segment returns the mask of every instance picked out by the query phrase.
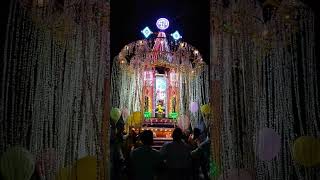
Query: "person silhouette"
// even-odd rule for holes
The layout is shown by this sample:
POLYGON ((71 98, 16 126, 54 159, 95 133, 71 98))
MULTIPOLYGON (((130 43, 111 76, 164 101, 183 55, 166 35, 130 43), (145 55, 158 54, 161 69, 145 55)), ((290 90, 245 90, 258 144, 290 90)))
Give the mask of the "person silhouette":
POLYGON ((130 155, 130 164, 131 174, 134 180, 151 180, 155 179, 156 176, 161 163, 161 160, 160 153, 156 150, 152 148, 153 140, 153 135, 152 131, 148 130, 144 130, 141 134, 140 138, 143 144, 144 145, 140 147, 133 150, 132 151, 130 155))
POLYGON ((163 146, 160 151, 160 153, 165 162, 168 169, 168 179, 179 180, 187 180, 192 179, 192 168, 191 147, 188 145, 182 140, 183 134, 182 130, 179 128, 175 128, 172 134, 173 141, 169 143, 163 145, 163 146))

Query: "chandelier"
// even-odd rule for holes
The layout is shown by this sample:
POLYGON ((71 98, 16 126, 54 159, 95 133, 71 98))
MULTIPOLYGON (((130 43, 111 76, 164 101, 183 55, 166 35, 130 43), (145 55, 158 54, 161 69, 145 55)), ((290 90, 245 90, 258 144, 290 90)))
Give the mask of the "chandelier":
POLYGON ((177 71, 195 74, 195 75, 201 73, 206 65, 199 51, 194 47, 186 42, 181 41, 181 36, 177 30, 169 36, 164 32, 169 26, 169 21, 164 18, 160 18, 156 24, 160 31, 161 32, 154 33, 147 27, 141 31, 144 35, 146 39, 135 41, 129 44, 125 45, 121 51, 118 56, 118 60, 122 68, 125 68, 129 71, 134 71, 142 68, 144 69, 153 69, 159 67, 169 69, 173 69, 177 71))

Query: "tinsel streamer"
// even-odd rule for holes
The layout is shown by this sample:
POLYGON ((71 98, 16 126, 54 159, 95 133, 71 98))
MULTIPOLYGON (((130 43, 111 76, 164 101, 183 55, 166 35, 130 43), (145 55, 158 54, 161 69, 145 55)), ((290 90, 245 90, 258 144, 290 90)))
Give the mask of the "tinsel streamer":
MULTIPOLYGON (((277 10, 272 11, 270 20, 265 22, 262 16, 262 8, 254 1, 247 0, 239 1, 229 1, 229 5, 219 0, 213 0, 211 9, 215 28, 211 31, 216 32, 212 46, 212 63, 221 57, 223 61, 223 91, 220 95, 223 99, 223 116, 221 137, 211 137, 222 139, 221 147, 222 169, 244 168, 253 171, 256 179, 314 179, 320 175, 316 168, 306 168, 294 162, 292 155, 292 148, 294 140, 300 136, 319 136, 319 119, 317 84, 317 76, 314 39, 314 16, 309 7, 296 0, 285 0, 278 4, 277 10), (270 161, 263 161, 258 158, 256 145, 260 129, 266 127, 274 129, 281 137, 281 146, 279 154, 270 161), (242 9, 246 9, 245 15, 241 16, 240 23, 234 21, 242 9), (223 24, 228 25, 227 30, 223 24)), ((212 78, 214 73, 210 73, 212 78)))

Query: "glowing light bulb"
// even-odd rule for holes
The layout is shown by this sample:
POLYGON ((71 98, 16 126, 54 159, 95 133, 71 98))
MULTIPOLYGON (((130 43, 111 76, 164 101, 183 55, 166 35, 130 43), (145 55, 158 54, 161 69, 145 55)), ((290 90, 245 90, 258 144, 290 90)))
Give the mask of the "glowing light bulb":
POLYGON ((156 25, 160 30, 166 30, 169 26, 169 20, 165 18, 161 18, 157 20, 156 25))

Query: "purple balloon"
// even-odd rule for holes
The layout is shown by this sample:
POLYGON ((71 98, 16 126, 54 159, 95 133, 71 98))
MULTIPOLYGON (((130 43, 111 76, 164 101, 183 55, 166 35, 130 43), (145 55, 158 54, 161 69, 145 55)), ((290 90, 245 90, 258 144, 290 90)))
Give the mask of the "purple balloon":
POLYGON ((122 116, 125 123, 126 122, 128 117, 129 117, 129 110, 127 108, 123 108, 121 112, 122 112, 122 116))
POLYGON ((260 130, 259 135, 257 142, 257 151, 256 151, 259 158, 260 159, 264 161, 272 160, 275 156, 279 153, 281 145, 281 141, 280 137, 273 129, 269 128, 264 128, 260 130))
POLYGON ((251 171, 249 171, 245 169, 232 169, 230 170, 229 170, 225 173, 220 175, 219 180, 252 180, 254 179, 250 172, 251 171))
POLYGON ((190 111, 193 113, 197 112, 199 108, 198 103, 196 102, 191 102, 190 105, 190 111))
POLYGON ((185 115, 181 115, 180 117, 179 115, 178 122, 178 127, 179 127, 184 131, 188 129, 189 127, 190 121, 189 117, 185 115))

